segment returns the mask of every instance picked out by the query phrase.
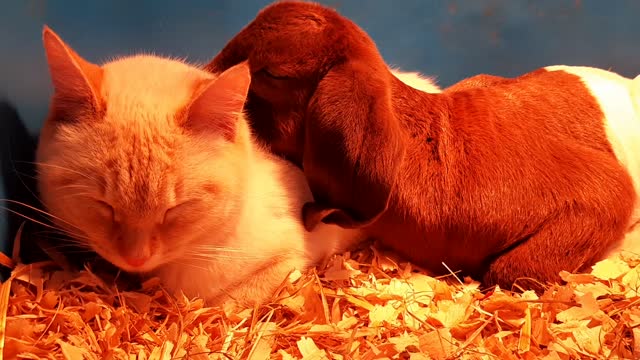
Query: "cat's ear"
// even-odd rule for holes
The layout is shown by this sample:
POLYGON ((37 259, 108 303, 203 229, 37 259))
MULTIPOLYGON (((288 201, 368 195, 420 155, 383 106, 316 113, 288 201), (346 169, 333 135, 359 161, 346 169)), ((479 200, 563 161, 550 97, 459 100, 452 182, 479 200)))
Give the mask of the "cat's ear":
POLYGON ((99 66, 84 60, 52 30, 45 25, 43 31, 43 43, 45 50, 50 74, 55 91, 55 96, 60 105, 73 109, 76 108, 81 108, 98 112, 102 110, 102 102, 99 91, 103 75, 103 69, 99 66))
POLYGON ((251 80, 249 64, 245 61, 226 70, 215 79, 209 82, 205 87, 190 104, 185 126, 193 130, 221 134, 226 139, 231 141, 235 138, 238 124, 246 99, 251 80))

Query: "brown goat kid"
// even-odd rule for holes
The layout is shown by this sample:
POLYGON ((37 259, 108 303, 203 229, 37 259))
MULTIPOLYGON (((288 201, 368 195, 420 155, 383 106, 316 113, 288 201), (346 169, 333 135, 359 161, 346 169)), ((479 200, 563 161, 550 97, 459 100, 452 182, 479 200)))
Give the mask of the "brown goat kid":
POLYGON ((303 169, 316 200, 304 207, 304 222, 309 230, 320 221, 348 228, 362 227, 368 235, 420 265, 442 274, 446 266, 483 279, 486 285, 509 287, 520 277, 530 277, 543 282, 557 281, 560 270, 579 271, 622 246, 638 217, 636 194, 640 189, 640 118, 637 112, 638 98, 632 95, 640 86, 640 78, 631 80, 601 69, 563 66, 546 67, 513 79, 482 75, 461 82, 436 95, 411 88, 392 75, 371 38, 353 22, 329 8, 314 3, 278 2, 263 9, 205 68, 217 74, 247 59, 253 75, 246 107, 255 134, 274 151, 303 169))

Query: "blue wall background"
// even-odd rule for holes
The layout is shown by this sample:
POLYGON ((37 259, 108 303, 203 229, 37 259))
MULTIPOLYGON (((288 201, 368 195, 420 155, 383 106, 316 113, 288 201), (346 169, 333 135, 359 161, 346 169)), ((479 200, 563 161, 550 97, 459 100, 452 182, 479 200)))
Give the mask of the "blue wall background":
MULTIPOLYGON (((401 0, 325 0, 320 2, 334 7, 364 28, 377 43, 383 56, 390 64, 436 76, 441 85, 446 86, 473 74, 486 73, 513 76, 542 66, 554 64, 587 65, 611 69, 629 77, 640 74, 640 0, 601 1, 597 0, 401 0)), ((99 63, 114 56, 143 51, 152 51, 159 54, 184 57, 193 62, 205 62, 215 55, 234 34, 255 17, 256 13, 272 1, 262 0, 154 0, 69 1, 24 0, 3 2, 0 17, 0 99, 6 98, 15 106, 31 134, 37 134, 46 113, 51 89, 41 42, 42 24, 48 24, 85 58, 99 63)), ((4 238, 6 222, 0 217, 0 233, 4 238)), ((6 239, 0 238, 4 245, 1 250, 6 250, 6 239)), ((0 199, 8 196, 0 192, 0 199)))

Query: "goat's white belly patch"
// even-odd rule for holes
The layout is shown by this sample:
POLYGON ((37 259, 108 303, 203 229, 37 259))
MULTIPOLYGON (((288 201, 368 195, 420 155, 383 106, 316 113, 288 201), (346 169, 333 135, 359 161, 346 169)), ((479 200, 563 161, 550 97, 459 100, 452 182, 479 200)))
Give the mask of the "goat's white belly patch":
MULTIPOLYGON (((595 98, 605 116, 604 125, 607 137, 617 158, 628 172, 632 180, 637 197, 633 215, 630 226, 632 226, 640 221, 640 75, 633 80, 623 77, 615 73, 601 69, 589 67, 556 65, 545 68, 550 71, 561 70, 579 76, 587 88, 595 98)), ((640 223, 628 232, 623 240, 608 251, 605 257, 615 256, 621 251, 633 253, 640 255, 640 223)))

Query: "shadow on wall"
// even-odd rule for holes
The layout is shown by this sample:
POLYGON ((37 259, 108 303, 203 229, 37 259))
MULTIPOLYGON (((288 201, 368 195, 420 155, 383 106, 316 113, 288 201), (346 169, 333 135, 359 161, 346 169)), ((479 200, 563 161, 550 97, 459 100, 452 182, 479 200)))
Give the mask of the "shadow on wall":
MULTIPOLYGON (((7 100, 0 99, 0 174, 2 178, 3 188, 2 200, 0 206, 2 210, 2 239, 13 239, 18 232, 20 226, 23 222, 27 233, 36 225, 25 221, 25 217, 40 220, 41 216, 37 211, 32 210, 28 206, 38 206, 38 201, 35 192, 36 187, 34 163, 36 143, 37 139, 28 132, 26 127, 18 115, 15 108, 7 100)), ((12 250, 11 242, 4 240, 0 250, 6 254, 11 254, 12 250)))
MULTIPOLYGON (((620 0, 615 2, 568 0, 513 1, 509 0, 452 0, 440 1, 406 0, 399 2, 384 0, 321 0, 317 2, 332 6, 364 28, 376 42, 384 58, 392 65, 437 76, 440 85, 447 86, 463 78, 480 73, 513 76, 545 65, 558 64, 595 66, 613 70, 631 78, 640 72, 640 27, 636 24, 640 15, 640 0, 620 0)), ((6 196, 15 200, 27 195, 10 192, 20 188, 11 172, 16 163, 7 162, 9 158, 29 158, 33 151, 33 139, 26 135, 38 133, 47 110, 51 88, 41 41, 42 26, 46 23, 89 60, 99 62, 120 55, 143 51, 185 58, 191 62, 204 63, 216 54, 233 35, 254 18, 257 12, 272 1, 266 0, 162 0, 75 2, 72 7, 65 1, 26 0, 3 3, 0 17, 0 91, 16 109, 4 102, 2 112, 3 170, 9 171, 1 178, 9 192, 6 196), (15 109, 26 121, 20 125, 15 109)), ((7 242, 3 236, 0 243, 5 251, 7 242)), ((8 230, 0 229, 4 236, 8 230)))

